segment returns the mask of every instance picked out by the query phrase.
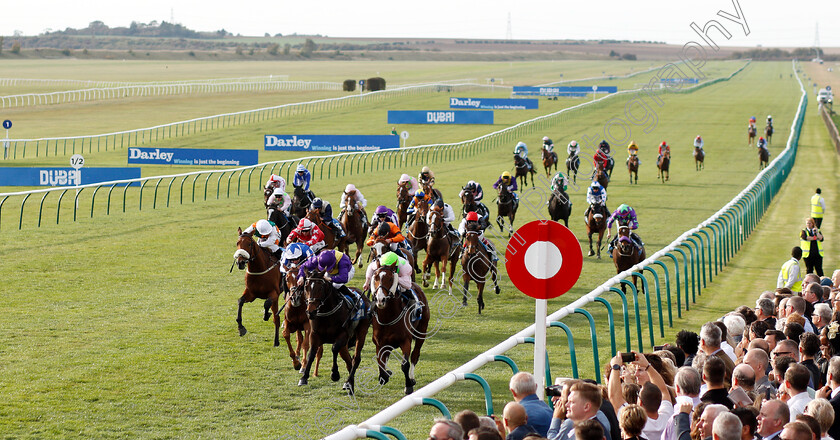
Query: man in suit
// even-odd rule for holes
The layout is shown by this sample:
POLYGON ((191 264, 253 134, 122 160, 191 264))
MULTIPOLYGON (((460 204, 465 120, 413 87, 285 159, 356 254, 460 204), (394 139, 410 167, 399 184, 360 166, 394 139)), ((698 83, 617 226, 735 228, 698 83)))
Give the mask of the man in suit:
POLYGON ((721 349, 722 337, 722 331, 712 322, 708 322, 701 327, 700 338, 700 348, 709 358, 714 357, 718 357, 724 362, 725 370, 725 379, 724 377, 725 386, 731 386, 732 375, 735 365, 731 358, 721 349))
MULTIPOLYGON (((829 400, 835 412, 835 415, 840 414, 840 357, 836 356, 830 359, 827 375, 827 380, 828 384, 824 387, 817 391, 817 397, 829 400)), ((834 421, 827 434, 833 438, 840 438, 840 417, 836 416, 834 421)))
POLYGON ((790 417, 790 413, 787 405, 780 400, 771 400, 765 402, 761 407, 758 417, 758 429, 757 433, 763 440, 779 440, 779 437, 785 425, 789 423, 790 417))

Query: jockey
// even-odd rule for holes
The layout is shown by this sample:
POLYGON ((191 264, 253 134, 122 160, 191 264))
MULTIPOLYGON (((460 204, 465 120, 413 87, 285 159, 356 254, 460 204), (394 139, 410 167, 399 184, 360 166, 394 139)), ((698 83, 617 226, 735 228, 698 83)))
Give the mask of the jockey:
POLYGON ((345 234, 341 225, 337 220, 333 218, 332 209, 330 204, 328 201, 324 201, 320 198, 315 198, 312 202, 309 211, 314 212, 320 217, 325 224, 331 227, 336 238, 339 239, 345 236, 345 234))
POLYGON ((283 188, 279 187, 274 188, 272 195, 270 195, 266 202, 266 206, 268 211, 268 217, 270 217, 275 210, 280 210, 287 218, 289 215, 289 209, 291 205, 292 198, 284 191, 285 183, 283 183, 283 188))
POLYGON ((524 142, 520 141, 516 145, 514 151, 514 155, 518 154, 521 158, 525 160, 529 167, 529 171, 533 169, 533 165, 531 161, 528 157, 528 151, 527 146, 524 142))
POLYGON ((517 185, 516 179, 512 178, 511 173, 505 170, 500 176, 496 183, 493 184, 493 187, 498 190, 503 184, 513 196, 514 200, 514 207, 518 206, 519 199, 516 192, 518 188, 517 185))
POLYGON ((410 218, 407 223, 411 223, 411 219, 413 219, 416 211, 416 207, 423 204, 429 205, 432 201, 431 196, 425 194, 422 190, 418 190, 415 194, 412 200, 407 209, 407 213, 409 214, 410 218))
MULTIPOLYGON (((638 223, 635 210, 626 204, 621 204, 612 214, 609 218, 607 224, 607 238, 609 241, 611 234, 611 229, 613 222, 617 222, 619 226, 629 226, 631 231, 638 229, 638 223)), ((639 236, 636 233, 632 232, 629 235, 638 249, 641 250, 643 244, 639 236)), ((619 238, 617 233, 617 236, 611 240, 609 250, 611 251, 614 247, 616 242, 619 238)))
POLYGON ((693 144, 695 148, 699 148, 702 152, 703 150, 704 142, 700 135, 698 135, 695 139, 693 144))
POLYGON ((767 125, 771 127, 772 128, 773 126, 773 122, 772 117, 773 116, 769 115, 767 117, 767 125))
POLYGON ((572 158, 576 156, 580 153, 580 147, 576 141, 572 140, 568 145, 567 147, 567 151, 569 158, 572 158))
POLYGON ((412 177, 407 174, 402 174, 398 181, 398 185, 401 186, 408 185, 409 194, 414 194, 419 188, 418 180, 412 177))
POLYGON ((431 210, 439 211, 441 212, 444 224, 450 235, 452 235, 456 242, 459 240, 458 234, 451 224, 455 219, 455 215, 454 211, 450 205, 444 203, 442 199, 437 199, 427 214, 427 223, 431 224, 430 218, 431 210))
POLYGON ((296 188, 301 188, 304 190, 307 197, 310 202, 315 197, 311 190, 310 191, 311 173, 300 163, 296 168, 296 172, 293 179, 293 186, 296 188))
POLYGON ((307 245, 300 243, 293 243, 288 246, 283 254, 281 261, 281 271, 285 273, 292 269, 293 266, 298 267, 307 259, 314 255, 311 249, 307 245))
MULTIPOLYGON (((397 277, 397 293, 405 295, 410 292, 409 298, 413 298, 415 303, 420 302, 412 288, 412 282, 411 277, 413 269, 406 259, 402 258, 393 252, 388 252, 380 257, 378 261, 371 262, 366 269, 366 275, 363 290, 366 292, 370 291, 372 278, 378 267, 383 267, 390 266, 396 269, 394 272, 397 277)), ((388 290, 389 286, 384 286, 384 290, 388 290)), ((419 308, 421 314, 423 308, 419 308)))
POLYGON ((550 189, 554 192, 566 192, 568 185, 568 179, 562 172, 558 171, 555 175, 552 180, 550 189))
POLYGON ((542 140, 543 140, 543 147, 551 153, 553 153, 553 150, 554 146, 553 142, 548 136, 544 136, 542 140))
POLYGON ((467 231, 471 231, 478 232, 479 236, 479 240, 488 252, 494 262, 498 260, 495 246, 484 236, 481 221, 478 213, 471 211, 467 215, 465 219, 463 219, 459 226, 458 231, 464 237, 467 231))
POLYGON ((309 246, 313 252, 317 253, 325 246, 324 235, 320 228, 308 219, 304 218, 299 221, 298 227, 291 231, 287 239, 287 244, 295 242, 300 242, 309 246))
POLYGON ((749 120, 748 130, 749 129, 756 129, 756 120, 755 116, 752 116, 749 120))
POLYGON ((419 184, 427 184, 433 186, 435 182, 435 177, 433 173, 428 166, 424 166, 418 176, 417 180, 419 184))
POLYGON ((271 174, 265 186, 265 189, 278 188, 285 192, 286 180, 282 177, 274 174, 271 174))
POLYGON ((459 198, 463 197, 464 191, 469 191, 473 193, 475 203, 476 202, 480 202, 483 197, 483 190, 480 184, 475 181, 471 180, 462 189, 459 193, 459 198))
POLYGON ((257 244, 261 247, 266 248, 272 255, 281 260, 284 250, 281 246, 281 234, 278 228, 273 222, 263 219, 261 219, 249 226, 243 233, 251 233, 258 237, 257 244))
POLYGON ((368 221, 365 209, 367 202, 361 192, 352 184, 348 184, 345 189, 340 202, 341 216, 343 216, 350 196, 356 200, 356 206, 361 215, 362 225, 363 229, 368 226, 368 221))
POLYGON ((659 147, 658 152, 657 164, 659 163, 663 156, 665 156, 669 158, 670 161, 670 147, 667 143, 666 141, 662 141, 662 142, 659 147))
POLYGON ((397 215, 389 208, 383 205, 379 205, 376 209, 372 220, 370 226, 370 231, 376 230, 377 226, 382 222, 386 221, 398 225, 399 221, 397 215))
POLYGON ((399 227, 389 221, 384 221, 375 229, 365 244, 371 248, 379 238, 385 239, 385 243, 388 244, 391 251, 396 251, 399 249, 403 249, 408 252, 411 251, 410 247, 404 236, 403 236, 399 227))
POLYGON ((603 211, 607 211, 606 206, 607 195, 606 190, 597 181, 593 181, 587 190, 586 200, 589 206, 585 211, 583 216, 588 225, 588 216, 593 205, 603 207, 603 211))
POLYGON ((602 140, 599 144, 598 149, 599 151, 604 152, 602 153, 608 157, 609 157, 611 153, 611 148, 609 144, 606 140, 602 140))
POLYGON ((758 147, 756 148, 762 148, 767 151, 769 155, 769 149, 768 149, 766 140, 762 137, 759 137, 759 139, 756 146, 758 147))
MULTIPOLYGON (((628 156, 629 156, 626 162, 627 163, 629 163, 629 161, 632 156, 637 156, 639 148, 635 141, 631 141, 627 148, 628 152, 628 156)), ((640 159, 637 157, 639 164, 641 163, 640 159)))
POLYGON ((355 269, 349 256, 337 250, 329 249, 309 258, 300 266, 298 274, 298 285, 302 286, 307 272, 315 270, 324 271, 324 279, 332 283, 333 287, 345 296, 355 299, 352 303, 356 304, 359 299, 359 295, 355 292, 349 289, 346 285, 352 278, 355 273, 355 269))

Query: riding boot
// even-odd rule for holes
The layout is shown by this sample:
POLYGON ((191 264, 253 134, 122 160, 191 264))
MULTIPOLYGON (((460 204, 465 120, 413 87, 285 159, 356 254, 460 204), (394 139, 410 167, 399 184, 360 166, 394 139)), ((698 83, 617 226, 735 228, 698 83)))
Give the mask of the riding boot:
POLYGON ((591 208, 591 204, 585 211, 583 215, 584 216, 585 224, 589 225, 588 224, 588 218, 591 208))
POLYGON ((283 253, 285 252, 284 248, 280 247, 278 247, 278 249, 271 254, 279 261, 283 260, 282 259, 283 253))

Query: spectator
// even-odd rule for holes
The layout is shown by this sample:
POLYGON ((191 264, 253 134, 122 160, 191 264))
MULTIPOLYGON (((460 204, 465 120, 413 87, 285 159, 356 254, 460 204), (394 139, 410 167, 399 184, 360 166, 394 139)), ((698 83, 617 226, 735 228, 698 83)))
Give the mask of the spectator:
POLYGON ((637 402, 641 388, 638 384, 634 383, 622 383, 622 389, 621 393, 623 398, 625 402, 637 402))
POLYGON ((769 345, 767 341, 761 338, 759 338, 750 342, 749 347, 748 345, 748 350, 753 349, 760 349, 764 351, 769 355, 770 351, 769 345))
POLYGON ((493 418, 489 416, 480 416, 479 421, 480 427, 486 427, 494 429, 501 435, 499 428, 499 424, 493 418))
MULTIPOLYGON (((700 404, 699 394, 702 381, 700 373, 692 367, 681 367, 678 371, 675 377, 675 386, 677 394, 675 408, 688 403, 693 408, 700 404)), ((667 422, 662 438, 667 440, 671 440, 676 438, 675 422, 677 415, 675 411, 667 422)))
POLYGON ((799 348, 797 343, 789 339, 785 339, 778 342, 775 349, 772 354, 772 358, 783 356, 788 356, 794 358, 795 362, 799 362, 799 348))
POLYGON ((814 358, 819 354, 820 344, 819 336, 813 333, 805 333, 800 336, 798 349, 800 354, 800 364, 806 367, 811 374, 811 378, 809 386, 816 389, 823 385, 820 381, 820 372, 814 358))
POLYGON ((804 413, 805 407, 812 399, 807 390, 811 375, 807 368, 799 364, 792 364, 785 373, 784 380, 786 391, 790 398, 787 403, 790 410, 790 422, 795 421, 796 415, 804 413))
POLYGON ((787 288, 796 293, 801 292, 802 286, 802 279, 800 270, 799 261, 802 257, 802 249, 798 246, 791 249, 791 259, 783 264, 780 271, 777 282, 777 288, 787 288))
POLYGON ((742 427, 740 435, 740 440, 754 440, 757 429, 757 409, 753 407, 742 407, 733 409, 732 413, 741 421, 742 427))
POLYGON ((777 393, 781 392, 785 374, 790 365, 796 364, 796 360, 789 356, 779 356, 773 359, 773 369, 772 376, 771 380, 774 381, 777 388, 777 393))
POLYGON ((807 302, 804 298, 798 296, 794 296, 788 299, 788 308, 789 312, 796 312, 804 318, 806 318, 806 322, 803 325, 805 331, 813 332, 815 330, 810 323, 807 318, 811 316, 812 310, 813 305, 807 302))
POLYGON ((766 402, 762 405, 757 418, 758 422, 758 429, 757 433, 763 440, 778 440, 783 428, 790 421, 790 415, 788 407, 785 403, 779 400, 771 400, 766 402))
POLYGON ((786 339, 793 341, 799 341, 801 335, 805 333, 803 325, 798 322, 791 322, 791 320, 795 319, 804 321, 804 318, 799 317, 798 313, 794 313, 789 316, 788 321, 785 327, 784 332, 786 339))
POLYGON ((768 328, 775 328, 776 319, 774 318, 775 312, 775 305, 773 301, 766 298, 761 298, 756 303, 755 313, 757 318, 757 322, 760 321, 765 322, 768 326, 768 328))
POLYGON ((831 429, 835 416, 835 411, 831 404, 827 399, 819 398, 808 403, 806 407, 805 414, 812 416, 818 423, 820 432, 819 433, 819 438, 823 439, 830 436, 829 430, 831 429))
POLYGON ((686 355, 684 351, 680 348, 675 346, 666 345, 665 349, 673 354, 675 362, 674 365, 678 368, 685 366, 686 362, 686 355))
POLYGON ((667 423, 673 414, 674 409, 667 395, 663 396, 662 390, 658 386, 651 382, 647 382, 642 387, 639 397, 639 403, 645 411, 647 417, 647 421, 642 431, 642 435, 646 438, 650 439, 661 438, 665 429, 667 423))
POLYGON ((712 438, 713 434, 713 429, 714 423, 718 416, 725 413, 729 413, 727 407, 717 404, 709 404, 704 410, 701 416, 698 426, 703 439, 712 438))
POLYGON ((733 371, 733 377, 732 388, 739 387, 749 394, 755 395, 754 391, 755 379, 755 372, 748 364, 738 364, 733 371))
POLYGON ((516 402, 510 402, 504 407, 503 416, 503 420, 504 426, 507 432, 506 440, 522 440, 528 434, 535 432, 537 431, 528 424, 528 417, 525 408, 520 404, 516 402))
POLYGON ((727 330, 727 334, 732 338, 735 344, 739 343, 746 327, 746 321, 741 314, 734 312, 728 314, 724 317, 723 322, 727 330))
POLYGON ((762 396, 766 399, 769 399, 776 394, 776 389, 768 378, 766 372, 768 371, 769 359, 767 353, 760 349, 751 349, 745 356, 743 362, 751 367, 755 374, 755 379, 754 390, 758 396, 762 396))
POLYGON ((807 425, 811 431, 813 435, 813 440, 820 440, 820 426, 816 419, 809 415, 803 413, 797 416, 796 419, 797 422, 801 422, 807 425))
POLYGON ((734 361, 721 349, 722 337, 722 331, 712 322, 708 322, 702 326, 700 336, 700 349, 710 358, 717 357, 724 361, 725 373, 724 383, 727 385, 731 384, 731 375, 734 368, 734 361))
POLYGON ((547 435, 548 430, 551 423, 552 415, 552 410, 544 401, 538 398, 536 394, 537 388, 537 383, 533 375, 527 372, 519 372, 510 379, 509 388, 515 401, 524 407, 527 415, 528 424, 538 433, 543 436, 547 435))
POLYGON ((818 282, 808 284, 807 287, 803 287, 803 298, 806 302, 806 306, 804 316, 810 320, 814 312, 814 306, 822 302, 823 298, 823 291, 822 287, 818 282))
POLYGON ((733 414, 728 412, 721 412, 714 420, 712 430, 712 436, 714 440, 740 440, 741 436, 742 424, 739 418, 733 414))
POLYGON ((641 406, 634 404, 630 404, 623 409, 619 418, 619 422, 621 430, 621 436, 622 440, 637 440, 641 439, 642 430, 647 422, 647 417, 645 411, 641 406))
POLYGON ((814 308, 815 308, 814 312, 812 316, 812 322, 815 328, 815 333, 819 334, 823 328, 829 324, 831 320, 832 312, 830 304, 819 303, 821 304, 815 304, 814 308))
POLYGON ((451 420, 445 419, 435 419, 429 435, 429 440, 460 440, 464 438, 463 430, 459 424, 451 420))
POLYGON ((603 385, 597 384, 597 382, 591 379, 584 379, 583 382, 595 385, 601 390, 602 398, 602 403, 599 409, 599 414, 602 414, 608 423, 604 424, 611 430, 605 434, 610 439, 619 439, 621 434, 617 416, 613 407, 609 400, 607 387, 603 385))
POLYGON ((721 331, 721 342, 720 346, 723 352, 727 354, 734 363, 738 359, 734 352, 734 346, 736 345, 729 333, 728 329, 724 323, 720 321, 714 321, 711 323, 718 327, 721 331))
POLYGON ((778 342, 782 340, 787 339, 786 338, 783 332, 779 330, 772 329, 767 331, 764 337, 765 341, 767 341, 769 345, 770 352, 772 353, 775 349, 778 342))
POLYGON ((455 415, 456 416, 452 419, 461 426, 463 431, 465 435, 474 429, 479 427, 480 423, 478 415, 474 412, 470 410, 464 410, 455 415))
POLYGON ((723 405, 728 409, 733 409, 733 402, 728 398, 728 391, 724 381, 726 368, 722 357, 711 357, 705 361, 703 372, 703 379, 706 385, 706 391, 701 397, 701 401, 710 403, 723 405))
POLYGON ((754 310, 748 306, 742 305, 735 309, 735 312, 740 314, 745 320, 745 325, 748 326, 750 325, 758 319, 756 315, 754 310))
POLYGON ((801 231, 800 236, 801 242, 800 247, 802 251, 803 260, 806 265, 806 273, 814 273, 818 276, 824 276, 822 265, 823 259, 823 244, 824 238, 817 226, 814 218, 807 218, 805 228, 801 231))
POLYGON ((481 426, 481 427, 472 429, 469 433, 469 440, 503 440, 503 438, 499 432, 495 427, 491 428, 489 427, 481 426))
MULTIPOLYGON (((816 396, 820 399, 828 399, 835 413, 840 415, 840 357, 833 357, 829 362, 829 366, 827 372, 827 385, 816 392, 816 396)), ((835 439, 840 439, 840 417, 836 417, 828 431, 828 434, 835 439)))
POLYGON ((813 440, 814 433, 808 426, 808 425, 802 422, 792 422, 785 425, 780 437, 782 440, 813 440))
POLYGON ((609 432, 608 422, 599 408, 602 402, 601 392, 597 386, 582 382, 578 382, 571 386, 565 410, 565 420, 559 417, 560 412, 556 407, 547 437, 552 440, 560 439, 565 440, 574 437, 574 424, 585 420, 596 419, 602 424, 605 432, 609 432))
POLYGON ((780 330, 784 329, 788 312, 790 309, 787 304, 791 296, 787 296, 779 299, 779 304, 777 308, 777 314, 778 318, 776 322, 776 330, 780 330))
MULTIPOLYGON (((693 332, 685 330, 681 330, 676 336, 675 345, 685 353, 685 359, 684 366, 691 366, 694 358, 698 351, 699 345, 699 338, 697 334, 693 332)), ((838 280, 840 280, 840 276, 838 276, 838 280)))
MULTIPOLYGON (((575 440, 605 440, 605 433, 601 424, 594 420, 587 420, 580 423, 575 426, 575 440)), ((510 436, 506 439, 510 440, 510 436)))

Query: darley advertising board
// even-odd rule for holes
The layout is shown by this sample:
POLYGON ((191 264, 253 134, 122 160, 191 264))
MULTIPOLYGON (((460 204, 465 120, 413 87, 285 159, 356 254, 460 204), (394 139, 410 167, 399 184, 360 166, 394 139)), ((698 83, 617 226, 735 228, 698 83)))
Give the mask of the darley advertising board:
POLYGON ((136 167, 126 168, 85 167, 77 170, 72 168, 57 168, 47 167, 41 168, 19 167, 5 167, 0 169, 0 186, 45 186, 49 187, 62 186, 72 186, 119 180, 135 179, 141 177, 141 169, 136 167))
MULTIPOLYGON (((545 87, 517 86, 513 86, 513 95, 538 96, 584 96, 589 93, 593 93, 593 86, 567 86, 545 87)), ((596 93, 617 93, 617 86, 597 86, 596 93)))
POLYGON ((265 135, 264 150, 303 151, 344 152, 352 152, 375 151, 383 149, 399 149, 400 137, 393 135, 265 135))
POLYGON ((505 110, 510 109, 514 110, 529 109, 538 109, 539 103, 539 99, 504 99, 482 98, 462 98, 450 97, 450 108, 457 109, 476 109, 505 110))
POLYGON ((492 110, 459 110, 437 111, 418 111, 388 110, 388 124, 494 124, 494 114, 492 110))
POLYGON ((128 149, 128 163, 133 164, 189 165, 214 166, 239 166, 254 165, 258 163, 258 150, 212 149, 191 149, 169 148, 137 148, 133 147, 128 149))

